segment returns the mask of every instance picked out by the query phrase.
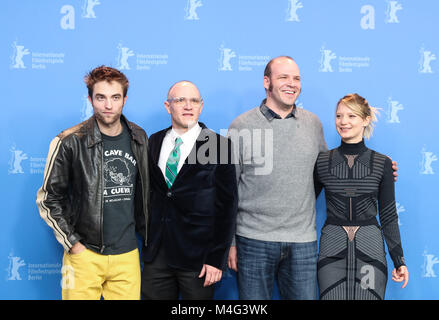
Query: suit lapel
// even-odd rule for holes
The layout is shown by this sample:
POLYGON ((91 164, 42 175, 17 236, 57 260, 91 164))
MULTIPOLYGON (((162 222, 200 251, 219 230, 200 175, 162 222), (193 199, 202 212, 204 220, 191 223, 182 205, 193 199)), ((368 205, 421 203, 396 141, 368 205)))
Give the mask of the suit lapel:
POLYGON ((203 123, 199 123, 202 129, 190 153, 186 159, 175 180, 173 186, 180 180, 198 164, 198 151, 201 146, 208 141, 209 141, 209 133, 208 135, 209 130, 207 128, 203 123))
POLYGON ((168 128, 160 131, 156 133, 156 135, 152 141, 150 141, 150 148, 151 158, 153 162, 154 165, 158 166, 159 159, 162 145, 167 132, 171 127, 168 128))
POLYGON ((164 138, 167 132, 171 128, 167 128, 158 132, 150 137, 149 144, 149 149, 150 163, 151 173, 149 174, 156 176, 159 181, 159 183, 163 188, 167 189, 167 185, 165 179, 161 170, 158 165, 159 157, 160 157, 160 153, 164 138))

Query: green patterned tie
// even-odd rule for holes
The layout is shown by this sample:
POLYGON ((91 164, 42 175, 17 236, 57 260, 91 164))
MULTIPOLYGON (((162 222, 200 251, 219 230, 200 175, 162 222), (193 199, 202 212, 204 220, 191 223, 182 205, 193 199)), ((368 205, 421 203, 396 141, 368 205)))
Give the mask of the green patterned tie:
POLYGON ((182 139, 178 136, 175 140, 175 146, 171 153, 170 154, 166 164, 166 173, 165 175, 168 188, 172 188, 171 187, 175 180, 177 175, 178 162, 179 162, 181 154, 180 151, 180 147, 183 143, 182 139))

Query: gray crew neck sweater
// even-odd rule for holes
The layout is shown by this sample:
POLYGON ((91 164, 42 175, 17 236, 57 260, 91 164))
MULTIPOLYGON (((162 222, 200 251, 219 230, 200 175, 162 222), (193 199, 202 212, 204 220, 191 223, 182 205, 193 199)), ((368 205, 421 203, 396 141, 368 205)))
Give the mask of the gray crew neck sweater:
POLYGON ((319 152, 327 150, 321 123, 317 116, 306 110, 297 108, 295 116, 284 119, 267 119, 258 106, 237 117, 230 126, 228 134, 234 144, 237 163, 238 194, 239 198, 236 234, 245 237, 258 240, 282 242, 310 242, 316 240, 315 215, 315 196, 313 180, 313 168, 319 152))

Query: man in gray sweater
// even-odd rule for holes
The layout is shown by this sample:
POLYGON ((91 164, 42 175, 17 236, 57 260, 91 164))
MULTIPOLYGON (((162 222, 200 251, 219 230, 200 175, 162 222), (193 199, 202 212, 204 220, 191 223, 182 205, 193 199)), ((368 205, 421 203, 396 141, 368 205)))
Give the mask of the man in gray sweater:
POLYGON ((317 239, 315 223, 315 196, 313 180, 313 172, 314 164, 319 152, 327 150, 321 123, 317 116, 310 112, 296 107, 295 102, 301 91, 300 69, 291 57, 282 56, 273 59, 267 64, 264 74, 264 86, 266 90, 266 97, 259 106, 246 112, 235 119, 231 125, 228 134, 234 144, 237 172, 239 201, 235 240, 230 250, 228 262, 230 268, 238 272, 239 299, 271 299, 275 279, 282 299, 316 299, 317 285, 317 239))

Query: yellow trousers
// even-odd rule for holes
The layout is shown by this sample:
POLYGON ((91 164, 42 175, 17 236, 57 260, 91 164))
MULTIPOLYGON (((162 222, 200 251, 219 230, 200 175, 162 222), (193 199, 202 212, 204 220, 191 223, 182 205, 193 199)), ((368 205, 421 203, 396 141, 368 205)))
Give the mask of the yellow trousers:
POLYGON ((140 300, 140 262, 138 249, 123 254, 115 255, 102 255, 94 252, 88 249, 86 249, 78 254, 71 254, 64 252, 62 272, 62 296, 63 300, 98 300, 102 297, 107 300, 140 300))

